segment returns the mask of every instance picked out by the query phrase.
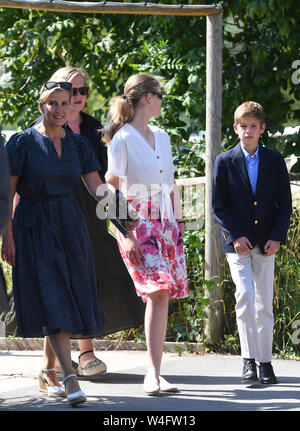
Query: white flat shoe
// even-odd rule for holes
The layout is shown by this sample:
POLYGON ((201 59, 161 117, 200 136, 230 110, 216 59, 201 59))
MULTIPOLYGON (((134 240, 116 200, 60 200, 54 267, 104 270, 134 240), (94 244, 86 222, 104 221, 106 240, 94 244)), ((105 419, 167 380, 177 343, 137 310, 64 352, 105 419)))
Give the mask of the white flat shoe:
POLYGON ((146 375, 144 379, 143 389, 146 394, 151 396, 152 395, 158 395, 160 391, 160 387, 155 378, 151 377, 150 377, 146 375))
POLYGON ((50 397, 66 397, 66 393, 65 389, 61 386, 49 385, 43 375, 43 372, 46 372, 55 371, 54 367, 53 369, 42 369, 38 375, 39 391, 45 393, 50 397))
POLYGON ((160 390, 163 392, 177 392, 178 390, 179 389, 175 386, 166 381, 162 376, 159 376, 159 380, 160 390))
MULTIPOLYGON (((80 390, 73 393, 67 393, 67 398, 68 400, 70 405, 73 406, 86 402, 86 397, 85 393, 81 390, 80 390)), ((66 383, 71 377, 75 377, 77 378, 76 374, 69 374, 68 377, 67 375, 63 381, 63 382, 66 388, 66 383)))

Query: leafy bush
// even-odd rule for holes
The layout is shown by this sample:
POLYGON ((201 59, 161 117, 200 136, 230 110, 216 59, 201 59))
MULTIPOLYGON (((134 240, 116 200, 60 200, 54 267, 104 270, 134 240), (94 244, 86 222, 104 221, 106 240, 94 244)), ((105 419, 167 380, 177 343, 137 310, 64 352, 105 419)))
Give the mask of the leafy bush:
POLYGON ((293 334, 295 330, 292 323, 298 321, 300 326, 300 233, 300 209, 294 208, 293 214, 287 240, 287 244, 281 247, 276 259, 275 277, 274 284, 274 310, 275 314, 274 331, 274 344, 278 353, 287 353, 300 355, 300 344, 293 343, 293 334))

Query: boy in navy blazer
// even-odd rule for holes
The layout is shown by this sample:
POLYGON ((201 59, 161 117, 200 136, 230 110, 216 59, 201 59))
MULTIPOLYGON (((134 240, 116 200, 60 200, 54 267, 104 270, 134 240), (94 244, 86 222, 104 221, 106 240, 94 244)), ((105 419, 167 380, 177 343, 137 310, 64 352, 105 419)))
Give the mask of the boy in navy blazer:
POLYGON ((268 384, 278 383, 271 364, 272 356, 273 332, 274 319, 273 314, 273 289, 275 256, 281 244, 285 243, 292 210, 291 192, 287 169, 283 158, 280 153, 267 149, 258 143, 260 135, 266 130, 263 107, 255 102, 249 101, 244 103, 237 108, 234 115, 234 129, 240 140, 234 148, 219 155, 215 160, 212 203, 214 214, 221 228, 222 243, 236 288, 236 315, 243 361, 242 383, 252 383, 258 380, 256 362, 259 361, 259 379, 261 383, 268 384))

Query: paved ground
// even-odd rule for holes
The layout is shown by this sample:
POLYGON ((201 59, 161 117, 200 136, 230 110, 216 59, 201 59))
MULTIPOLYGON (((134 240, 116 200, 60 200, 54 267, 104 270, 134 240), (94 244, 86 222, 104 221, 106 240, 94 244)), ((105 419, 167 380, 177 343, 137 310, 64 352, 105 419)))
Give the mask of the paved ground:
MULTIPOLYGON (((240 383, 241 365, 241 358, 237 356, 183 354, 179 356, 175 353, 165 353, 163 358, 162 375, 178 386, 180 392, 173 394, 164 394, 154 397, 146 396, 142 390, 142 385, 145 368, 145 351, 119 351, 98 351, 98 356, 108 365, 108 372, 93 380, 80 379, 80 383, 88 398, 88 402, 77 408, 70 408, 66 399, 49 398, 44 394, 38 392, 36 376, 42 365, 42 351, 0 351, 0 412, 33 411, 92 411, 103 412, 102 419, 112 421, 117 412, 164 412, 174 416, 184 412, 217 411, 300 411, 300 361, 274 360, 273 364, 279 383, 269 386, 258 384, 248 387, 240 383)), ((184 421, 193 421, 192 416, 182 417, 184 421)), ((77 360, 78 352, 72 352, 73 359, 77 360)))

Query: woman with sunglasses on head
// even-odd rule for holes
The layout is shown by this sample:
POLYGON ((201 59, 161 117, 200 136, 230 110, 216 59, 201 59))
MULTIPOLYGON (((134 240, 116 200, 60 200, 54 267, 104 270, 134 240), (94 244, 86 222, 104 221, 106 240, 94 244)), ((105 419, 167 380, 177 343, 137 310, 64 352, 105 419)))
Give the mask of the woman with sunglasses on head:
POLYGON ((41 390, 46 392, 51 396, 67 396, 70 405, 76 405, 86 401, 86 396, 80 388, 72 367, 70 347, 70 334, 90 335, 100 333, 104 317, 99 303, 92 252, 87 229, 81 212, 73 199, 73 194, 82 178, 89 192, 96 198, 96 190, 102 183, 98 173, 100 167, 89 141, 83 135, 76 135, 62 127, 67 121, 71 105, 71 91, 72 85, 68 82, 52 82, 44 83, 40 94, 39 107, 42 114, 41 122, 35 126, 12 136, 6 146, 10 164, 12 197, 18 192, 19 198, 18 205, 13 210, 13 217, 3 235, 2 258, 13 266, 13 285, 18 333, 24 337, 39 337, 47 335, 63 369, 65 388, 57 384, 51 384, 48 379, 51 369, 43 369, 38 377, 41 390))
MULTIPOLYGON (((97 218, 96 209, 97 203, 87 190, 82 180, 74 195, 75 202, 79 205, 84 217, 89 233, 94 259, 98 292, 101 306, 106 318, 101 331, 97 336, 102 336, 130 328, 137 327, 143 323, 143 319, 145 307, 141 299, 137 297, 132 280, 122 260, 115 238, 108 233, 106 220, 97 218)), ((67 127, 75 133, 84 135, 91 143, 101 167, 99 174, 103 182, 107 167, 107 149, 102 141, 100 131, 102 124, 95 118, 82 111, 86 107, 90 91, 87 74, 83 69, 71 66, 66 66, 56 71, 50 79, 56 81, 66 81, 72 83, 72 98, 67 127)), ((74 371, 81 376, 93 376, 106 372, 106 364, 94 355, 92 340, 88 339, 78 339, 80 354, 78 360, 79 364, 73 362, 74 371)), ((46 337, 44 353, 44 368, 60 368, 56 362, 50 344, 46 337)))
POLYGON ((145 330, 147 345, 147 370, 144 382, 144 391, 150 395, 155 395, 162 391, 173 391, 177 389, 160 376, 160 370, 168 317, 168 298, 177 299, 188 296, 188 285, 183 245, 184 225, 178 191, 174 182, 174 170, 169 135, 159 128, 149 125, 149 119, 160 114, 162 99, 162 89, 158 80, 146 74, 137 74, 130 77, 126 83, 123 95, 112 99, 106 125, 103 131, 103 139, 108 145, 108 170, 106 176, 107 181, 114 191, 120 189, 139 214, 139 224, 135 231, 130 232, 126 238, 118 234, 118 241, 121 254, 134 282, 137 293, 146 304, 145 321, 145 330))

